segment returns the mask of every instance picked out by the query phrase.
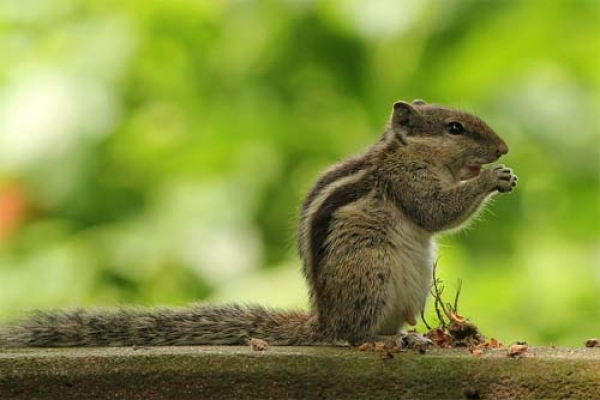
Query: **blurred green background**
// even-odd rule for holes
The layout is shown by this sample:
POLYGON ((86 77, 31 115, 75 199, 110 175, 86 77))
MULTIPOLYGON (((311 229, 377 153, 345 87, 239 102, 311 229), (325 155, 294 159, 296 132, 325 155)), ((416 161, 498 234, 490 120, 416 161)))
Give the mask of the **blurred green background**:
POLYGON ((459 311, 473 320, 489 336, 540 344, 580 345, 600 333, 600 1, 433 1, 307 0, 261 1, 175 0, 171 1, 1 0, 0 5, 0 316, 8 317, 28 308, 129 303, 181 305, 194 300, 260 302, 274 306, 307 307, 306 291, 295 250, 295 231, 300 201, 321 170, 378 140, 394 100, 421 98, 479 114, 506 139, 512 151, 503 161, 518 173, 520 186, 513 194, 499 196, 467 231, 441 239, 439 269, 450 300, 459 278, 464 281, 459 311))

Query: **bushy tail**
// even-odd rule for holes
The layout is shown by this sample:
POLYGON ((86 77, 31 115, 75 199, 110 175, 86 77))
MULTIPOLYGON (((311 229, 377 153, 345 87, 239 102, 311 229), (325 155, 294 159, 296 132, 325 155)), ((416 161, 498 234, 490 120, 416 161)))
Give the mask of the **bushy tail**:
POLYGON ((202 305, 198 304, 183 308, 152 308, 78 309, 51 311, 36 311, 16 322, 0 325, 0 347, 64 347, 87 346, 117 346, 208 345, 239 345, 246 344, 250 338, 258 338, 266 340, 270 345, 310 345, 325 341, 316 332, 310 313, 296 311, 274 310, 259 306, 224 305, 220 306, 202 305))

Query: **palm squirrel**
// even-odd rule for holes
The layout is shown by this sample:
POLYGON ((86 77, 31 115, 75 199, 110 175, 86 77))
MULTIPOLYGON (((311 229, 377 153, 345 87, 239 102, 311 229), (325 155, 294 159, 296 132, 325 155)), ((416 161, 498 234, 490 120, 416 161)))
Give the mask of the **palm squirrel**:
POLYGON ((432 270, 435 257, 435 234, 461 227, 493 194, 513 191, 518 181, 512 170, 501 165, 484 169, 484 165, 494 162, 509 151, 506 143, 481 119, 464 112, 416 100, 411 103, 399 101, 394 104, 389 122, 382 137, 362 154, 345 160, 324 172, 308 194, 301 209, 298 244, 304 275, 310 288, 311 312, 278 310, 252 305, 217 305, 195 304, 182 308, 150 308, 80 309, 39 311, 0 326, 0 347, 40 346, 219 345, 245 344, 251 338, 264 339, 272 345, 309 345, 345 342, 355 345, 387 335, 399 335, 404 324, 414 325, 426 302, 432 283, 432 270))

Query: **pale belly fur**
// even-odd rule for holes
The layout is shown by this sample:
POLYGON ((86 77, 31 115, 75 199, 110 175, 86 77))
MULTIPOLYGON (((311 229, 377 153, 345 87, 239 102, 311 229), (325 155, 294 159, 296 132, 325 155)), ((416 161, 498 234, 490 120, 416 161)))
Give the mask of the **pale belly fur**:
POLYGON ((390 232, 389 241, 394 244, 385 258, 390 264, 391 275, 387 292, 388 296, 383 318, 378 325, 377 333, 381 335, 392 335, 397 334, 405 323, 414 324, 424 307, 432 285, 433 266, 436 255, 436 245, 432 234, 415 225, 395 209, 393 213, 397 220, 390 232))

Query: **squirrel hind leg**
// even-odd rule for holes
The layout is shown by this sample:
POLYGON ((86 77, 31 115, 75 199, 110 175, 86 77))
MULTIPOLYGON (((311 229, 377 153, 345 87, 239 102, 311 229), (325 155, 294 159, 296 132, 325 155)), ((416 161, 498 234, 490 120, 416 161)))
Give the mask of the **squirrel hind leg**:
POLYGON ((386 293, 388 274, 377 269, 377 263, 365 263, 359 255, 351 260, 337 260, 329 265, 325 265, 321 272, 325 275, 329 271, 332 276, 344 276, 343 280, 338 280, 335 284, 331 284, 337 279, 321 277, 328 282, 326 289, 320 292, 318 306, 319 325, 328 337, 348 341, 351 345, 356 346, 376 338, 376 330, 382 319, 386 308, 386 293))

